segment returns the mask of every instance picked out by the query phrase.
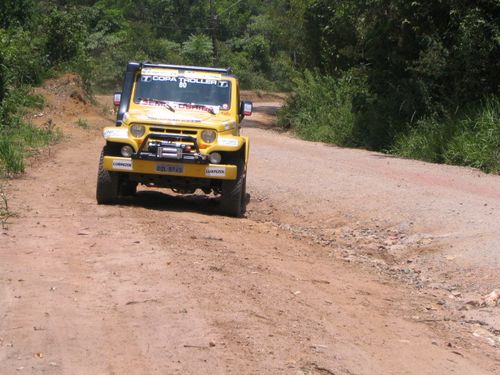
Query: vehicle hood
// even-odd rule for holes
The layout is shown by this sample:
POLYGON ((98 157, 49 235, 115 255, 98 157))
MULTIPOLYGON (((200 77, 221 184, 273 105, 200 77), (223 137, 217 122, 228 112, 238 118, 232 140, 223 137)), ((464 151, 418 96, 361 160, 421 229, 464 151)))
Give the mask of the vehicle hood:
POLYGON ((214 128, 220 131, 226 130, 233 127, 237 124, 232 117, 222 113, 213 114, 205 111, 181 110, 177 110, 173 112, 165 108, 150 108, 152 109, 131 110, 125 114, 125 123, 130 124, 135 123, 174 126, 184 126, 201 127, 214 128))

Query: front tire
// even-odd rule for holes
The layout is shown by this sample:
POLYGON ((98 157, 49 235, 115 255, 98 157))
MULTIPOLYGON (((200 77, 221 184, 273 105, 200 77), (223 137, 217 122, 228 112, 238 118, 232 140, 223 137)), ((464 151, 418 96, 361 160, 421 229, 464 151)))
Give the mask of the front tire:
POLYGON ((100 156, 97 179, 96 198, 98 204, 112 204, 117 202, 118 198, 119 183, 118 174, 105 170, 103 165, 104 155, 104 149, 103 149, 100 156))
POLYGON ((236 180, 224 180, 222 183, 222 189, 221 208, 223 213, 229 216, 236 217, 242 217, 246 210, 246 172, 244 169, 244 160, 239 160, 234 164, 237 166, 238 172, 236 180))

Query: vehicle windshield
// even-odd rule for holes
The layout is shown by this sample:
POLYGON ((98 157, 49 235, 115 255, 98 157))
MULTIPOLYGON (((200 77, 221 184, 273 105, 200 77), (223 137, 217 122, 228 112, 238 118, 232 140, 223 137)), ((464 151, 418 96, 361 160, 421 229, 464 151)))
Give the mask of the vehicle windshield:
POLYGON ((159 75, 139 74, 136 80, 134 102, 140 104, 155 105, 159 105, 160 102, 196 105, 216 107, 226 110, 230 109, 231 89, 231 81, 216 79, 210 77, 206 78, 202 76, 192 77, 187 77, 172 75, 159 75))

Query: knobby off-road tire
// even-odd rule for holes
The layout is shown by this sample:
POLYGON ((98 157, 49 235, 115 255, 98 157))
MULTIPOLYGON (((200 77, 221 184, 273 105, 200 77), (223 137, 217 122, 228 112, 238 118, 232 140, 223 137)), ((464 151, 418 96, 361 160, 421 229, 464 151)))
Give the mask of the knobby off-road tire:
POLYGON ((104 152, 104 148, 101 153, 98 170, 97 182, 96 195, 96 199, 98 204, 111 204, 116 203, 118 199, 119 185, 119 179, 117 174, 109 171, 105 170, 103 166, 104 152))
POLYGON ((246 210, 246 172, 244 169, 244 160, 239 160, 231 163, 237 166, 238 172, 236 180, 224 180, 222 183, 222 188, 221 209, 224 214, 235 217, 242 217, 246 210))

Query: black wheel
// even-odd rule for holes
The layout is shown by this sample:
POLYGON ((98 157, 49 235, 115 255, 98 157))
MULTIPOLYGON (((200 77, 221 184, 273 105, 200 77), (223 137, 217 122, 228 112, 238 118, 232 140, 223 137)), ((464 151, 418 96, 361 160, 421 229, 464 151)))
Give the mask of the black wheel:
POLYGON ((244 160, 239 160, 231 164, 236 164, 238 171, 237 178, 234 180, 224 180, 222 184, 222 189, 221 208, 224 214, 235 217, 241 217, 244 213, 246 209, 246 172, 244 169, 244 160))
POLYGON ((241 211, 242 209, 241 215, 244 215, 246 212, 246 208, 248 200, 246 189, 246 173, 245 171, 244 179, 242 185, 242 200, 241 204, 242 206, 241 211))
POLYGON ((127 181, 126 182, 122 182, 120 186, 120 192, 119 190, 120 195, 125 196, 132 196, 136 195, 137 189, 137 182, 133 182, 127 181))
POLYGON ((118 174, 105 170, 103 166, 104 152, 104 148, 100 156, 97 179, 96 198, 98 204, 111 204, 116 203, 118 197, 119 183, 118 174))

